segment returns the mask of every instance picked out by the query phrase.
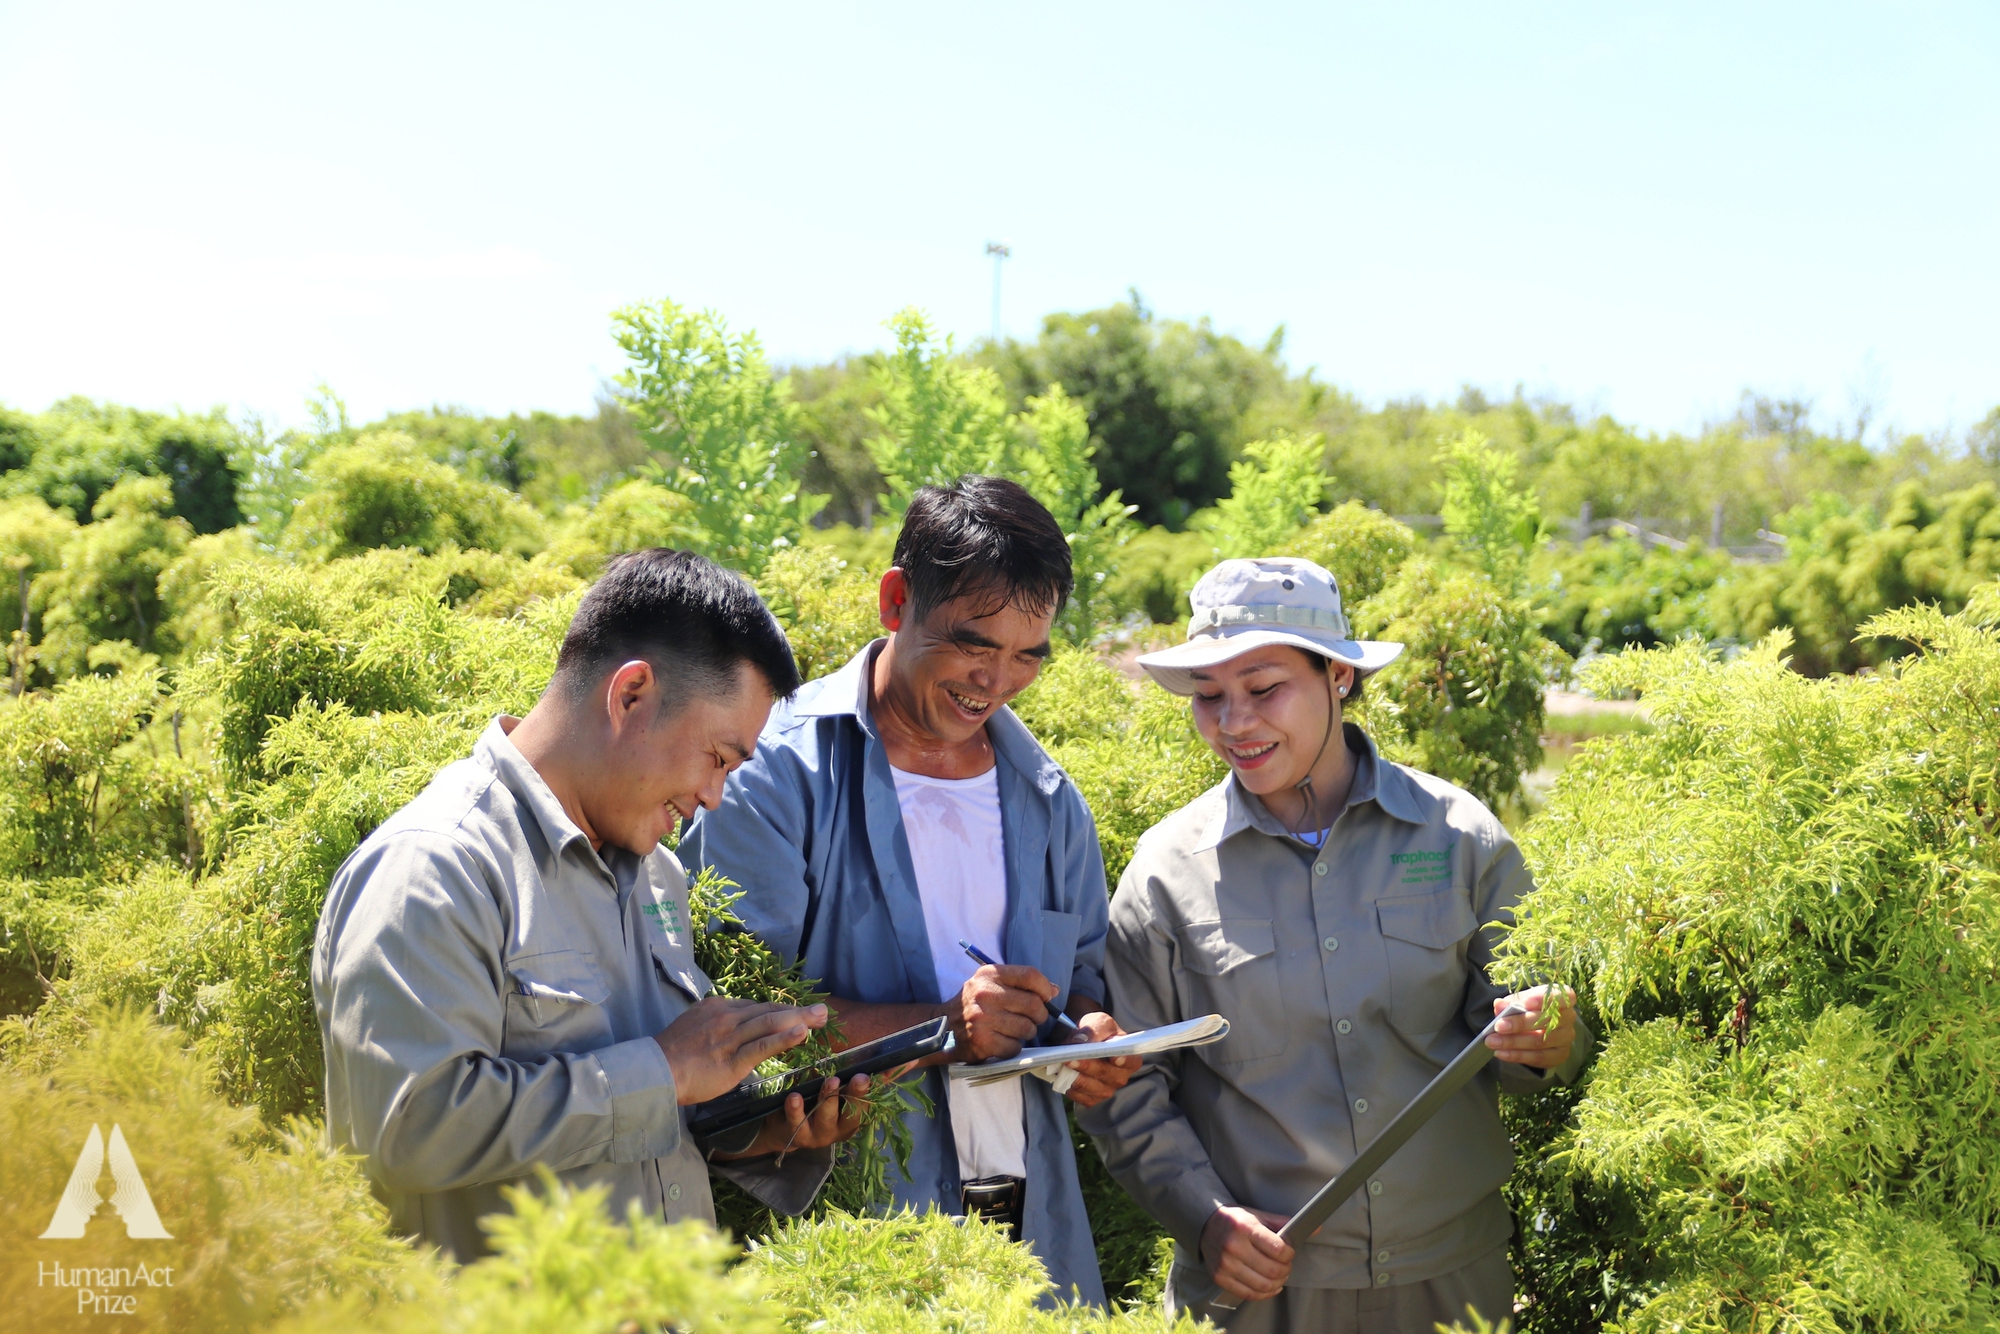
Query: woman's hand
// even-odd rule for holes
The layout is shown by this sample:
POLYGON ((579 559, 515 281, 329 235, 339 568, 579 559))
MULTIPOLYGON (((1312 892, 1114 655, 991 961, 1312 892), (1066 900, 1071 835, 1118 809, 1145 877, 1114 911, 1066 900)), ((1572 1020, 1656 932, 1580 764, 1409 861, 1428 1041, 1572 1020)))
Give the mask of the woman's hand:
MULTIPOLYGON (((1067 1067, 1078 1074, 1064 1095, 1081 1107, 1092 1107, 1107 1099, 1130 1080, 1141 1064, 1141 1058, 1134 1056, 1067 1062, 1067 1067)), ((1122 1035, 1125 1031, 1110 1014, 1094 1010, 1077 1018, 1078 1032, 1070 1039, 1071 1043, 1103 1042, 1122 1035)))
POLYGON ((1558 1019, 1554 1024, 1544 1027, 1545 1004, 1553 988, 1539 987, 1494 1000, 1495 1014, 1511 1005, 1522 1007, 1528 1014, 1499 1019, 1486 1044, 1495 1052, 1495 1058, 1543 1069, 1558 1068, 1568 1059, 1575 1039, 1576 1025, 1573 989, 1563 988, 1558 1019))
POLYGON ((1201 1255, 1214 1281, 1228 1293, 1244 1301, 1264 1300, 1276 1296, 1285 1286, 1296 1251, 1276 1234, 1287 1220, 1282 1216, 1258 1210, 1223 1205, 1210 1215, 1201 1235, 1201 1255))

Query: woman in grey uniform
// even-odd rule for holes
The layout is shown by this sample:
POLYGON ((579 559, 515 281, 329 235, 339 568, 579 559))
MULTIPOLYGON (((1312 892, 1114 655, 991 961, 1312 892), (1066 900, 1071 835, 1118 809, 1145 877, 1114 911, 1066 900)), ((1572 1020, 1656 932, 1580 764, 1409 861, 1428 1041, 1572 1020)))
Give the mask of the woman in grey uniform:
POLYGON ((1588 1049, 1567 999, 1554 1023, 1541 1022, 1542 991, 1507 996, 1487 978, 1498 927, 1532 885, 1518 847, 1483 803, 1450 783, 1384 760, 1342 709, 1403 646, 1351 640, 1333 576, 1304 559, 1225 560, 1196 584, 1188 642, 1138 660, 1165 689, 1190 697, 1198 732, 1231 769, 1227 779, 1144 834, 1113 898, 1107 968, 1113 1014, 1130 1031, 1218 1012, 1232 1022, 1223 1042, 1155 1058, 1109 1101, 1080 1116, 1112 1172, 1177 1242, 1168 1303, 1183 1308, 1216 1285, 1246 1302, 1231 1331, 1426 1331, 1476 1309, 1491 1320, 1512 1316, 1509 1213, 1499 1192, 1513 1161, 1497 1112, 1497 1093, 1534 1091, 1574 1076, 1588 1049), (1312 1237, 1288 1247, 1275 1231, 1351 1160, 1509 999, 1528 1009, 1489 1039, 1499 1059, 1447 1105, 1312 1237))

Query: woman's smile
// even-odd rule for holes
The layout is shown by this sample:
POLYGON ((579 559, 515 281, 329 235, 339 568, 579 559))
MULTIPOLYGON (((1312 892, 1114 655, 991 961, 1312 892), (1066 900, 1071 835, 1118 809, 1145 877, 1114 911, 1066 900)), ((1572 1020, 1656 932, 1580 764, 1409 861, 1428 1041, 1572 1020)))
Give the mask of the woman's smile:
POLYGON ((1270 759, 1280 744, 1276 741, 1267 741, 1245 745, 1227 743, 1228 758, 1233 767, 1246 770, 1260 767, 1270 759))

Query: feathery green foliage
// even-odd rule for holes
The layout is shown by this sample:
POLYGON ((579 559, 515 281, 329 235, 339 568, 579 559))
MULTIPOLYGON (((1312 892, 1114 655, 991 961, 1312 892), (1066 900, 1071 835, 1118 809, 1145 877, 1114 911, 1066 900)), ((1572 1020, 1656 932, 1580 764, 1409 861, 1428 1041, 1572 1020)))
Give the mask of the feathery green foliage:
POLYGON ((865 645, 882 633, 877 595, 878 576, 843 559, 821 546, 805 546, 777 553, 758 580, 759 591, 784 628, 793 651, 801 679, 809 681, 838 669, 865 645))
POLYGON ((673 461, 657 475, 692 504, 701 553, 755 576, 774 550, 796 543, 827 497, 804 493, 799 483, 807 456, 788 382, 773 378, 755 333, 732 334, 715 312, 692 312, 666 299, 653 305, 628 306, 614 313, 614 334, 630 363, 618 379, 625 401, 652 442, 673 461))
POLYGON ((387 1235, 385 1210, 371 1197, 356 1163, 326 1151, 315 1129, 299 1123, 275 1131, 214 1095, 212 1070, 202 1058, 179 1049, 171 1032, 129 1010, 88 1015, 71 1047, 47 1071, 0 1070, 0 1198, 20 1212, 12 1262, 0 1270, 0 1302, 20 1328, 55 1328, 77 1317, 78 1288, 38 1282, 43 1267, 147 1267, 161 1282, 125 1288, 138 1300, 120 1327, 147 1330, 248 1331, 321 1301, 338 1300, 362 1317, 385 1299, 435 1282, 427 1266, 409 1247, 387 1235), (108 1139, 115 1125, 129 1144, 154 1207, 173 1239, 131 1240, 113 1209, 100 1204, 83 1240, 32 1240, 48 1222, 93 1124, 108 1139))
POLYGON ((1445 479, 1441 508, 1445 531, 1497 585, 1510 592, 1520 592, 1525 561, 1541 535, 1539 508, 1529 494, 1517 484, 1518 463, 1514 456, 1498 449, 1480 432, 1470 429, 1440 449, 1436 461, 1445 479))
POLYGON ((312 560, 330 560, 375 548, 410 547, 430 554, 450 545, 523 555, 538 550, 547 537, 541 517, 507 490, 427 458, 408 436, 395 432, 372 432, 321 453, 306 468, 311 485, 292 512, 280 540, 284 550, 312 560))
MULTIPOLYGON (((1504 968, 1514 982, 1552 974, 1576 986, 1609 1038, 1570 1124, 1551 1136, 1552 1162, 1526 1194, 1546 1224, 1525 1252, 1532 1280, 1615 1295, 1608 1314, 1618 1330, 1904 1330, 1994 1327, 2000 1262, 2000 1129, 1990 1093, 2000 1075, 2000 757, 2000 586, 1987 586, 1956 617, 1921 608, 1889 614, 1866 627, 1920 650, 1877 677, 1811 681, 1785 669, 1783 635, 1727 666, 1690 645, 1600 660, 1585 675, 1596 690, 1639 690, 1651 707, 1655 730, 1593 742, 1572 762, 1523 842, 1542 884, 1508 943, 1504 968)), ((1547 1308, 1586 1306, 1554 1291, 1547 1308)))
POLYGON ((1404 653, 1368 680, 1364 697, 1353 706, 1354 716, 1389 758, 1460 785, 1496 810, 1520 797, 1522 776, 1539 762, 1544 689, 1566 664, 1566 655, 1540 635, 1532 608, 1481 572, 1447 567, 1425 558, 1408 562, 1389 586, 1351 615, 1357 637, 1404 643, 1404 653))
POLYGON ((1015 444, 1001 384, 993 372, 955 358, 949 338, 940 341, 923 313, 913 308, 900 312, 888 322, 897 339, 896 350, 880 360, 875 371, 883 399, 866 413, 881 433, 866 440, 867 448, 887 488, 881 499, 884 516, 899 524, 916 490, 923 485, 948 485, 964 474, 1006 472, 1015 444))
POLYGON ((1325 440, 1315 435, 1302 438, 1283 436, 1250 442, 1243 447, 1243 457, 1230 466, 1231 494, 1217 502, 1214 533, 1218 555, 1227 558, 1251 558, 1277 553, 1318 510, 1328 480, 1320 466, 1325 440))
POLYGON ((1344 609, 1350 611, 1381 591, 1419 547, 1417 534, 1396 519, 1352 500, 1310 520, 1304 527, 1272 548, 1271 554, 1297 556, 1314 561, 1334 575, 1340 590, 1344 609))
POLYGON ((1137 507, 1125 504, 1117 490, 1099 499, 1098 473, 1091 460, 1094 452, 1084 407, 1057 386, 1041 397, 1030 398, 1020 420, 1027 439, 1020 453, 1024 485, 1053 515, 1069 543, 1075 589, 1059 619, 1059 631, 1073 643, 1090 643, 1112 609, 1107 585, 1120 550, 1136 531, 1131 518, 1137 507))

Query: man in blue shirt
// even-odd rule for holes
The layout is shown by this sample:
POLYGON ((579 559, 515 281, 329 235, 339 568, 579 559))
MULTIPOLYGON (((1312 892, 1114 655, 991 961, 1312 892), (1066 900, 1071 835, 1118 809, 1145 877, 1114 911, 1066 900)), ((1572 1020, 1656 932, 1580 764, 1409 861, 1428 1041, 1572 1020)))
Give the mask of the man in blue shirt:
MULTIPOLYGON (((1018 484, 977 475, 915 494, 878 596, 886 636, 773 712, 752 758, 729 778, 720 805, 696 817, 679 848, 690 868, 708 864, 746 889, 737 910, 754 933, 822 982, 849 1042, 860 1043, 940 1015, 950 1019, 958 1061, 1012 1056, 1023 1044, 1106 1039, 1121 1031, 1103 1008, 1107 893, 1094 824, 1078 790, 1005 705, 1034 679, 1049 652, 1049 628, 1073 586, 1068 547, 1054 518, 1018 484), (961 940, 997 962, 975 963, 961 940)), ((938 1114, 909 1118, 914 1146, 907 1177, 894 1181, 896 1203, 1001 1219, 1038 1252, 1063 1299, 1104 1299, 1061 1098, 1092 1106, 1126 1083, 1137 1060, 1075 1062, 1051 1082, 1030 1077, 977 1089, 947 1081, 935 1060, 921 1076, 938 1114)))

